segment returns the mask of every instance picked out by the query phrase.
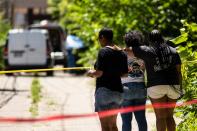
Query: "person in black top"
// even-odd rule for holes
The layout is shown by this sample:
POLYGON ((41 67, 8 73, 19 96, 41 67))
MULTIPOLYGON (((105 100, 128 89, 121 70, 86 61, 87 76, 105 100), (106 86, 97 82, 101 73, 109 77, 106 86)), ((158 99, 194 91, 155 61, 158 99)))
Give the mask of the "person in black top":
MULTIPOLYGON (((123 88, 121 82, 121 76, 125 76, 128 72, 127 57, 125 53, 118 46, 114 45, 112 40, 113 38, 113 33, 111 29, 107 28, 104 28, 100 30, 98 39, 102 47, 99 51, 97 59, 94 68, 96 69, 88 71, 88 76, 97 78, 96 79, 96 83, 95 102, 95 111, 98 112, 100 111, 112 109, 119 108, 122 101, 122 96, 123 88)), ((116 123, 117 113, 116 115, 105 117, 100 117, 100 119, 102 131, 118 131, 116 123)))
POLYGON ((182 85, 181 65, 181 61, 176 49, 166 44, 166 42, 161 34, 158 30, 154 30, 150 33, 149 37, 150 41, 150 45, 148 46, 141 46, 136 43, 136 39, 138 39, 142 37, 141 33, 137 31, 131 31, 125 34, 125 42, 132 47, 132 50, 135 56, 144 60, 147 73, 147 87, 148 85, 147 93, 150 98, 153 105, 156 116, 156 123, 157 131, 166 131, 166 129, 169 131, 175 131, 176 129, 176 125, 174 120, 173 115, 174 108, 176 104, 177 99, 180 97, 182 89, 181 85, 182 85), (174 103, 174 107, 173 108, 156 108, 155 103, 169 103, 174 103))

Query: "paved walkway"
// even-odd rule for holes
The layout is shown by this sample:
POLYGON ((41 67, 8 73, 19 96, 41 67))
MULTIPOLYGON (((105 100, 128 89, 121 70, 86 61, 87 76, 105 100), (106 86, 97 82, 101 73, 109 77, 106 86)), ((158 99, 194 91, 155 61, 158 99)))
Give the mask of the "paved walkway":
MULTIPOLYGON (((39 77, 39 80, 42 86, 42 97, 38 109, 39 114, 37 117, 49 116, 53 115, 62 114, 71 114, 94 113, 94 80, 90 78, 82 76, 71 76, 67 74, 58 73, 53 77, 39 77)), ((10 77, 0 76, 1 87, 0 88, 0 117, 8 117, 12 116, 17 117, 33 117, 29 110, 31 106, 30 88, 33 77, 27 76, 14 77, 10 77)), ((0 131, 54 131, 101 131, 100 124, 97 116, 94 118, 79 119, 69 120, 63 120, 48 122, 34 123, 12 124, 4 123, 0 123, 0 131)), ((155 117, 153 112, 149 109, 146 113, 148 124, 148 131, 155 131, 155 117)), ((119 131, 121 131, 121 126, 122 122, 119 115, 117 120, 119 131)), ((133 125, 133 131, 138 131, 137 126, 135 119, 134 118, 133 125)))

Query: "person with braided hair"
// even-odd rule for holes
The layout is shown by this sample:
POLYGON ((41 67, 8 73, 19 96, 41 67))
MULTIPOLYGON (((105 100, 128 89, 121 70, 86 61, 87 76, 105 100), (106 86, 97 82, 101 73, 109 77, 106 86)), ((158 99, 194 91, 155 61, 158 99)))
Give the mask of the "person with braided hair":
POLYGON ((138 31, 129 31, 129 32, 125 34, 125 42, 128 47, 131 47, 133 52, 136 57, 141 59, 144 60, 147 73, 147 94, 149 97, 153 106, 154 110, 156 117, 156 123, 157 131, 174 131, 176 130, 176 126, 175 121, 173 117, 173 112, 176 104, 177 99, 181 96, 182 92, 182 87, 181 62, 180 58, 175 48, 172 47, 166 44, 167 42, 163 37, 159 30, 154 29, 156 30, 151 31, 149 35, 150 45, 148 46, 141 46, 136 42, 137 40, 142 38, 142 34, 138 31), (156 106, 154 106, 157 103, 173 103, 174 107, 170 108, 156 108, 156 106))

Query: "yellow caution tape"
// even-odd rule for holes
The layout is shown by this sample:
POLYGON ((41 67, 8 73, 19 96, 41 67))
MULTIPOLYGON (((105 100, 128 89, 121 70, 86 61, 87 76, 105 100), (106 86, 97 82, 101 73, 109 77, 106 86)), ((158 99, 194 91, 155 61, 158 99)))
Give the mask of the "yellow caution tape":
POLYGON ((46 71, 44 72, 48 71, 52 71, 65 70, 79 70, 92 69, 92 67, 72 67, 68 68, 54 68, 40 69, 36 69, 22 70, 14 70, 4 71, 0 71, 0 74, 13 73, 28 72, 41 72, 46 71))

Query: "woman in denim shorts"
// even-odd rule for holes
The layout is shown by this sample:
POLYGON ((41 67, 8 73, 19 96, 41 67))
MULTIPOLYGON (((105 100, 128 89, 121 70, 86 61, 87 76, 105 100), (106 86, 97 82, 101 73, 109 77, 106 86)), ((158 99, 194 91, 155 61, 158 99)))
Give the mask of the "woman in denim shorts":
MULTIPOLYGON (((122 101, 122 97, 123 87, 121 83, 121 76, 122 76, 128 73, 127 57, 125 53, 120 48, 115 45, 114 44, 112 40, 113 38, 113 33, 111 29, 107 28, 104 28, 100 30, 98 39, 102 47, 99 51, 97 59, 95 65, 95 69, 88 72, 88 76, 92 77, 96 77, 96 82, 95 103, 95 111, 97 112, 119 108, 122 101)), ((117 114, 105 117, 99 117, 101 124, 102 131, 118 131, 116 123, 117 115, 117 114)))

